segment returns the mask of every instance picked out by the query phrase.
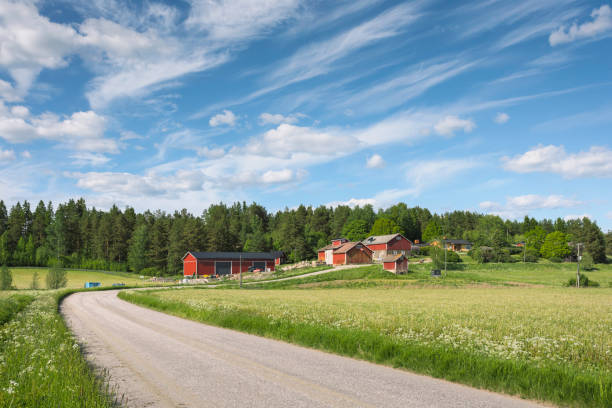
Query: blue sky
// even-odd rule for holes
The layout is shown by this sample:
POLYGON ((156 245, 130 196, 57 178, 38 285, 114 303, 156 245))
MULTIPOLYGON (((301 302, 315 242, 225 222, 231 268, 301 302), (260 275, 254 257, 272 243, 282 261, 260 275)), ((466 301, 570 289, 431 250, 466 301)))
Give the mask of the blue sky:
POLYGON ((129 205, 139 209, 188 209, 197 214, 213 202, 258 201, 271 210, 306 205, 371 204, 381 209, 400 201, 438 211, 461 209, 497 214, 506 218, 591 216, 605 229, 612 228, 612 10, 609 2, 563 0, 442 2, 264 0, 144 2, 107 0, 77 1, 5 1, 0 2, 0 197, 10 204, 22 199, 60 201, 81 196, 98 208, 129 205))

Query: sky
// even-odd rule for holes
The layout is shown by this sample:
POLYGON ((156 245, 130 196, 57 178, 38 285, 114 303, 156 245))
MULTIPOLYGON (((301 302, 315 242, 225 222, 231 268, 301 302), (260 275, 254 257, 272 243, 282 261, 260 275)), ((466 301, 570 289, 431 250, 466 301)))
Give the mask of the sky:
POLYGON ((437 212, 468 210, 520 220, 525 216, 568 219, 589 216, 605 230, 612 229, 612 8, 610 1, 552 0, 413 1, 191 0, 178 1, 58 0, 0 0, 0 198, 10 205, 23 200, 34 202, 84 197, 89 205, 104 209, 114 205, 171 212, 185 208, 198 215, 213 202, 255 201, 272 211, 304 205, 366 205, 384 209, 400 201, 437 212))

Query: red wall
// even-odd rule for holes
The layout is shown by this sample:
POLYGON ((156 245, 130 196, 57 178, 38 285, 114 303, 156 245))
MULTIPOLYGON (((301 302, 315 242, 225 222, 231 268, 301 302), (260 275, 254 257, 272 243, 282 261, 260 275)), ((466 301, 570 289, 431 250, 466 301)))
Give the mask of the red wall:
POLYGON ((394 262, 384 262, 383 264, 383 268, 386 270, 395 271, 396 265, 396 263, 394 262))
POLYGON ((376 250, 384 250, 387 248, 387 244, 373 244, 371 245, 367 245, 368 248, 373 251, 376 250))
POLYGON ((399 241, 394 238, 393 240, 388 243, 388 250, 406 250, 410 251, 411 249, 411 242, 407 239, 402 236, 399 237, 401 238, 399 241))
POLYGON ((342 253, 340 254, 333 254, 333 264, 336 265, 341 265, 345 263, 346 258, 346 254, 342 253))
MULTIPOLYGON (((207 275, 214 275, 215 271, 215 261, 232 261, 232 273, 235 274, 240 272, 240 260, 218 259, 212 259, 210 260, 198 260, 197 272, 198 276, 207 275)), ((194 276, 196 272, 196 264, 195 259, 190 253, 183 259, 183 270, 184 276, 194 276)), ((264 261, 264 260, 256 260, 242 259, 242 272, 246 272, 253 264, 253 262, 264 261)), ((273 271, 275 270, 275 260, 265 260, 266 263, 266 267, 273 271)))
POLYGON ((318 254, 318 260, 321 261, 325 261, 325 251, 319 251, 318 254))

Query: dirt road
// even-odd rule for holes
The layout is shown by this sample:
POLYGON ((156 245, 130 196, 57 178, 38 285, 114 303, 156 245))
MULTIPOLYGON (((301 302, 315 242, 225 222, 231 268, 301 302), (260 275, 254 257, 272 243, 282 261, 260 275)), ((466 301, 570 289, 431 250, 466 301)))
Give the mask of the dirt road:
POLYGON ((134 407, 425 407, 536 407, 533 403, 372 364, 229 330, 208 326, 139 307, 118 299, 115 291, 75 293, 63 301, 62 312, 73 331, 85 347, 87 358, 100 368, 108 369, 112 383, 125 398, 125 406, 134 407))

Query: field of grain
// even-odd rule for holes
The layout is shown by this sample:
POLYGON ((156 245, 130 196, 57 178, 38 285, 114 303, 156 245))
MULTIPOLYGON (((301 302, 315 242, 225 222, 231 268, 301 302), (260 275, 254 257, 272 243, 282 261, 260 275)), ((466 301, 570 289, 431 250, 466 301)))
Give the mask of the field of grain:
POLYGON ((270 290, 244 291, 237 295, 236 291, 173 290, 156 292, 156 296, 164 300, 183 303, 191 308, 211 310, 234 310, 264 316, 271 321, 284 321, 371 331, 384 334, 405 342, 442 345, 506 359, 520 359, 536 362, 557 362, 587 369, 601 370, 612 373, 612 292, 608 289, 591 289, 587 290, 530 288, 526 289, 496 288, 482 289, 416 289, 384 290, 380 289, 298 290, 270 290))
MULTIPOLYGON (((85 282, 100 282, 102 286, 110 286, 114 283, 124 283, 127 285, 138 285, 143 284, 143 280, 140 279, 138 275, 118 272, 91 271, 77 270, 72 270, 68 269, 67 274, 68 282, 66 287, 75 289, 84 287, 85 282)), ((45 288, 45 282, 48 268, 11 268, 13 279, 13 285, 18 289, 29 289, 32 282, 32 277, 35 271, 38 272, 39 279, 38 280, 39 288, 45 288)))

